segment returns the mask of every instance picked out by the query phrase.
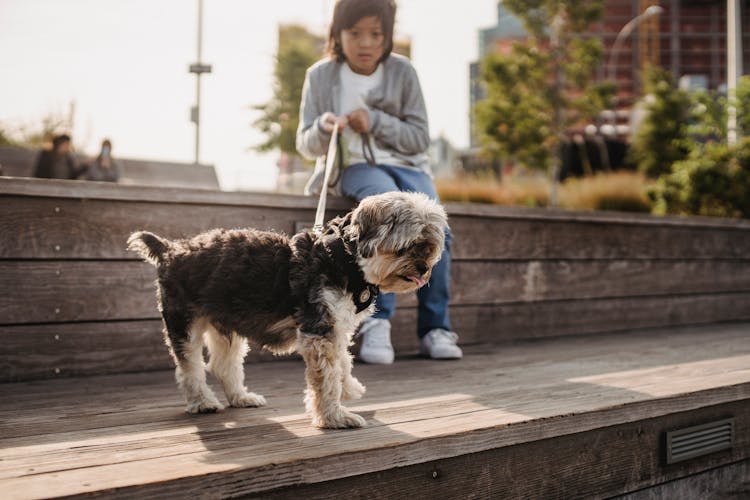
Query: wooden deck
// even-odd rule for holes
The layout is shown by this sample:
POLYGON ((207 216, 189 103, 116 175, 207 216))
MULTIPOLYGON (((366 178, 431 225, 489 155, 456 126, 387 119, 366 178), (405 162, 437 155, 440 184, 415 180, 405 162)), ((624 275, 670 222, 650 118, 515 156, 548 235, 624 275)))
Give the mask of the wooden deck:
MULTIPOLYGON (((154 270, 124 248, 129 233, 145 228, 170 238, 186 236, 215 227, 252 227, 290 232, 313 221, 316 202, 313 198, 4 177, 0 179, 0 312, 0 495, 3 499, 77 496, 140 498, 214 498, 252 496, 276 498, 597 498, 626 495, 628 500, 659 498, 750 498, 750 221, 524 209, 447 204, 453 235, 451 318, 467 357, 459 362, 433 362, 416 358, 416 300, 403 296, 393 323, 393 342, 399 357, 392 367, 356 365, 355 373, 370 389, 364 399, 350 405, 369 420, 366 430, 322 431, 312 428, 302 409, 303 365, 298 359, 255 364, 270 357, 251 352, 247 385, 268 397, 268 408, 230 409, 215 415, 188 417, 172 376, 154 298, 154 270), (674 464, 665 463, 665 432, 733 418, 733 447, 674 464)), ((350 200, 329 198, 328 218, 350 209, 350 200)))
POLYGON ((749 470, 750 448, 750 323, 731 323, 722 325, 581 336, 469 347, 463 361, 439 362, 414 358, 400 359, 392 366, 356 365, 354 372, 369 389, 363 399, 349 405, 368 419, 367 429, 325 432, 311 427, 302 406, 303 364, 295 360, 247 365, 248 387, 267 396, 269 406, 259 409, 229 409, 214 415, 188 416, 169 371, 0 384, 0 490, 4 499, 37 498, 87 494, 95 496, 209 498, 250 495, 284 498, 343 496, 397 498, 429 496, 491 498, 594 498, 622 494, 734 463, 740 478, 749 470), (735 418, 735 447, 678 465, 663 464, 663 432, 729 415, 735 418))

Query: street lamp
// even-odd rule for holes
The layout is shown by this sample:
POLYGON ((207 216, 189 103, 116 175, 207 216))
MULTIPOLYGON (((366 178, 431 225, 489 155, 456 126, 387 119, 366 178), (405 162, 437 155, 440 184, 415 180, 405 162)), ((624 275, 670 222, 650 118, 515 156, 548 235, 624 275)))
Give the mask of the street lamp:
POLYGON ((651 5, 640 14, 632 19, 624 25, 616 37, 615 41, 612 46, 610 54, 610 60, 608 66, 608 80, 615 81, 616 75, 616 64, 619 51, 624 40, 631 34, 633 30, 638 24, 647 19, 660 14, 664 12, 664 9, 658 5, 651 5))
POLYGON ((202 35, 203 13, 203 0, 198 0, 198 20, 197 43, 197 62, 189 66, 189 72, 196 75, 196 105, 191 108, 191 120, 195 125, 195 164, 200 164, 200 111, 201 89, 201 75, 205 73, 211 73, 212 68, 211 65, 202 63, 202 35))

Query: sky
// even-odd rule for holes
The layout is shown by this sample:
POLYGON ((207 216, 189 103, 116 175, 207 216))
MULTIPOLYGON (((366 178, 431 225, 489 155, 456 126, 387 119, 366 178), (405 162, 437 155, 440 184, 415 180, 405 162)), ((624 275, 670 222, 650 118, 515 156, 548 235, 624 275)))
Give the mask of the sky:
MULTIPOLYGON (((0 77, 0 124, 7 128, 40 123, 49 113, 66 114, 74 101, 74 142, 79 151, 94 155, 104 137, 112 138, 114 156, 144 159, 193 162, 195 153, 195 126, 190 121, 190 109, 196 102, 196 80, 187 67, 197 60, 197 0, 0 0, 0 60, 4 64, 0 77)), ((251 150, 264 139, 251 124, 259 115, 250 108, 271 98, 278 24, 299 23, 315 33, 326 34, 335 0, 204 0, 202 61, 213 66, 212 74, 202 76, 201 107, 201 163, 215 165, 221 189, 265 191, 275 188, 277 153, 261 154, 251 150)), ((478 57, 478 30, 496 24, 496 0, 437 1, 433 0, 398 0, 396 36, 411 38, 413 63, 419 76, 427 107, 431 136, 444 136, 456 147, 468 147, 469 64, 478 57)))

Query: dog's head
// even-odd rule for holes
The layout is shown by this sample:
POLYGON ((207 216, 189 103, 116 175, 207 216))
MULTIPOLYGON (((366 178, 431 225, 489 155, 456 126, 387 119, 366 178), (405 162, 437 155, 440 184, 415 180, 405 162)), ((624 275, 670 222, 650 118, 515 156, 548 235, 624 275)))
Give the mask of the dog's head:
POLYGON ((358 242, 358 263, 367 281, 376 285, 384 292, 400 293, 414 291, 428 282, 434 265, 438 262, 442 254, 447 227, 447 216, 442 206, 420 193, 391 192, 364 198, 352 214, 351 224, 348 229, 348 237, 358 242))

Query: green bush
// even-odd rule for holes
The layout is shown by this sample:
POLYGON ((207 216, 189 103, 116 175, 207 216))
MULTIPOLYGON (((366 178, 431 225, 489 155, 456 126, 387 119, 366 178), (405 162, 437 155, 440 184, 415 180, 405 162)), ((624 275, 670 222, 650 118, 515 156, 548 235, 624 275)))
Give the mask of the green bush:
POLYGON ((732 148, 724 144, 709 144, 694 148, 687 159, 673 163, 672 173, 661 176, 649 194, 654 201, 654 212, 665 214, 693 214, 697 215, 750 218, 750 138, 745 138, 732 148))
POLYGON ((645 87, 647 96, 644 100, 646 115, 640 127, 635 133, 629 155, 629 162, 636 164, 641 172, 650 177, 655 178, 670 173, 673 163, 687 158, 690 148, 689 131, 690 97, 686 92, 677 88, 671 73, 660 68, 650 67, 644 73, 645 87))

